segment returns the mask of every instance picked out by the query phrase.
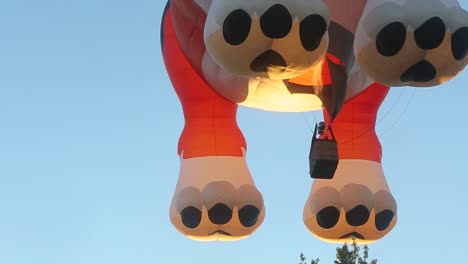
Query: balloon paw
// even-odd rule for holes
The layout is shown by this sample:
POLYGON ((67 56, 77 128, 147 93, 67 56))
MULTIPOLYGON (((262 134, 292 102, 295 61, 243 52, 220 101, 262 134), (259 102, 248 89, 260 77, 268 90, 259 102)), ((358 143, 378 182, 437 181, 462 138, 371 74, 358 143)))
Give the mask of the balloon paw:
POLYGON ((345 165, 338 168, 338 174, 333 180, 315 180, 312 190, 304 209, 304 223, 311 232, 320 239, 330 242, 338 243, 349 242, 354 238, 359 243, 370 243, 380 239, 390 231, 396 223, 397 215, 397 206, 395 201, 386 184, 377 183, 384 181, 383 174, 379 174, 379 163, 363 161, 361 172, 355 168, 359 161, 351 161, 352 166, 345 165), (349 181, 350 173, 356 172, 367 174, 371 177, 361 177, 357 176, 349 181))
POLYGON ((224 69, 236 75, 248 77, 263 77, 275 79, 289 79, 302 74, 323 58, 328 46, 328 37, 327 33, 329 22, 329 16, 327 6, 320 0, 296 2, 292 4, 278 3, 272 5, 271 1, 214 1, 208 14, 205 33, 205 43, 210 56, 224 69))
POLYGON ((463 69, 468 61, 466 54, 468 49, 468 13, 461 8, 456 7, 450 8, 446 6, 439 0, 416 0, 414 1, 407 1, 401 6, 393 2, 387 2, 375 8, 364 17, 356 34, 359 44, 355 46, 357 59, 364 71, 377 81, 390 86, 414 86, 421 87, 434 86, 445 82, 451 79, 463 69), (433 7, 427 8, 420 8, 421 5, 433 7))
POLYGON ((173 225, 182 233, 191 239, 203 241, 220 240, 227 241, 243 239, 253 233, 260 225, 264 218, 265 212, 262 195, 255 186, 245 164, 244 158, 238 157, 203 157, 183 160, 178 185, 171 204, 170 215, 173 225), (205 162, 211 161, 211 167, 204 166, 205 162), (235 174, 237 172, 245 175, 235 174))

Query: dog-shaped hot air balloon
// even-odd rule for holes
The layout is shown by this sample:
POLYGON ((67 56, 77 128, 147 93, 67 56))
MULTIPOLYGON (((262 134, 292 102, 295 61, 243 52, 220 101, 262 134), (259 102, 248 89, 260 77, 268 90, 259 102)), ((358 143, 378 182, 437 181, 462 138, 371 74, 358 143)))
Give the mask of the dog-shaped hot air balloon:
POLYGON ((304 223, 312 233, 320 239, 331 242, 344 242, 354 238, 361 243, 369 243, 384 237, 397 222, 397 206, 386 182, 381 164, 381 146, 374 130, 377 112, 391 86, 407 86, 426 87, 439 85, 453 78, 464 69, 467 62, 468 34, 468 15, 456 0, 190 0, 169 0, 163 16, 161 38, 163 56, 167 71, 183 107, 185 126, 179 141, 180 174, 170 209, 170 218, 174 226, 183 234, 195 240, 239 240, 252 234, 264 220, 265 210, 262 196, 256 187, 245 160, 246 142, 236 122, 236 112, 239 105, 271 111, 296 112, 324 110, 325 122, 331 122, 338 149, 339 163, 329 179, 315 179, 303 213, 304 223))

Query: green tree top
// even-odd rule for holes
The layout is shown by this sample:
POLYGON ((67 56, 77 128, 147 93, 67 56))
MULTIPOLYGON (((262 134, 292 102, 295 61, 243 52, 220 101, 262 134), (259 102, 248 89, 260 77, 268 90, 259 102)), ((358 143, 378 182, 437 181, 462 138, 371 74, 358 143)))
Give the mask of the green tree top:
MULTIPOLYGON (((336 248, 336 259, 333 264, 377 264, 377 259, 373 259, 369 262, 369 247, 366 245, 363 246, 362 256, 361 253, 361 248, 357 244, 354 239, 351 247, 346 243, 341 247, 336 248)), ((300 258, 301 262, 298 264, 307 264, 307 260, 303 253, 301 253, 300 258)), ((319 264, 320 260, 318 258, 314 260, 311 260, 310 264, 319 264)))

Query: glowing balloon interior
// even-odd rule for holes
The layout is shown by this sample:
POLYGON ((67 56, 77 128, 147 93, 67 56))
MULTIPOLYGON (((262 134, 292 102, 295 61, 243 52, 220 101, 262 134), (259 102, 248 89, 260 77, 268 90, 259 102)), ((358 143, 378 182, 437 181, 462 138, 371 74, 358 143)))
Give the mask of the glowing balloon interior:
POLYGON ((368 243, 381 239, 395 226, 397 219, 397 206, 385 178, 381 163, 382 148, 375 132, 376 115, 391 86, 431 87, 447 82, 463 70, 467 63, 468 35, 468 15, 456 0, 314 0, 302 1, 280 0, 169 0, 162 21, 161 44, 166 69, 183 108, 185 125, 179 140, 180 173, 170 209, 170 218, 174 226, 184 235, 194 240, 239 240, 251 235, 261 224, 265 216, 265 208, 262 196, 255 184, 246 162, 246 142, 236 122, 236 112, 239 105, 271 111, 288 112, 324 111, 325 124, 331 124, 334 142, 333 153, 325 153, 330 147, 320 147, 328 132, 319 135, 311 152, 311 174, 315 178, 304 208, 303 219, 306 226, 319 239, 331 242, 343 242, 355 237, 359 243, 368 243))

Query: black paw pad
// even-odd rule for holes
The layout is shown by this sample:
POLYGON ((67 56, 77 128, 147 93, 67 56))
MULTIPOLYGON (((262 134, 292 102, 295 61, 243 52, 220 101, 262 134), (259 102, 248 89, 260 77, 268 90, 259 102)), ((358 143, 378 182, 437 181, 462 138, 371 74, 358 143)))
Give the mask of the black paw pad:
POLYGON ((253 72, 267 72, 269 68, 273 66, 273 67, 277 66, 282 67, 287 67, 287 64, 284 58, 277 52, 273 50, 269 50, 265 52, 256 57, 251 64, 250 67, 253 72))
POLYGON ((405 27, 403 23, 399 22, 393 22, 384 27, 377 35, 376 44, 377 49, 380 54, 387 57, 393 56, 397 54, 403 47, 406 40, 406 36, 407 32, 405 27))
POLYGON ((415 30, 414 35, 416 43, 421 49, 428 50, 437 48, 443 41, 445 37, 446 31, 446 27, 442 19, 438 17, 433 17, 427 21, 417 29, 415 30))
POLYGON ((250 32, 252 20, 249 14, 245 10, 239 9, 230 13, 227 17, 223 23, 223 35, 226 42, 232 45, 239 45, 243 43, 247 38, 250 32))
POLYGON ((300 24, 300 36, 301 42, 305 50, 312 51, 318 48, 321 42, 322 37, 323 37, 327 30, 327 24, 324 18, 320 15, 314 14, 315 15, 310 15, 303 19, 300 24))
POLYGON ((358 205, 346 213, 346 219, 349 225, 354 226, 360 226, 365 224, 368 220, 370 215, 370 211, 369 210, 366 206, 362 205, 358 205))
POLYGON ((260 21, 261 28, 264 34, 268 37, 276 39, 279 39, 287 36, 291 29, 293 20, 292 17, 287 8, 280 4, 276 4, 272 6, 261 16, 260 21))
POLYGON ((222 225, 227 223, 231 220, 233 212, 231 208, 230 208, 226 205, 222 203, 217 203, 208 211, 208 215, 210 220, 213 224, 222 225))
POLYGON ((202 214, 200 210, 195 207, 191 206, 190 206, 183 209, 180 214, 181 215, 182 223, 188 228, 193 229, 197 227, 200 223, 201 222, 202 214))
POLYGON ((350 238, 363 239, 363 240, 365 239, 364 236, 359 233, 355 232, 350 232, 352 233, 349 233, 339 238, 341 239, 350 238))
POLYGON ((465 58, 468 48, 468 27, 463 27, 459 29, 452 35, 451 45, 452 53, 455 59, 459 61, 465 58))
POLYGON ((336 207, 332 206, 328 206, 328 207, 322 209, 317 215, 317 221, 320 227, 327 229, 333 228, 338 222, 340 216, 340 212, 336 207))
POLYGON ((377 214, 376 213, 375 223, 377 230, 382 231, 383 231, 388 228, 395 215, 393 211, 386 209, 388 210, 384 210, 377 214))
POLYGON ((425 60, 423 60, 415 64, 405 71, 400 78, 401 82, 427 82, 433 80, 436 76, 437 73, 436 70, 432 64, 425 60))
POLYGON ((238 211, 240 223, 245 227, 250 227, 254 226, 258 219, 259 213, 260 215, 260 210, 256 207, 251 205, 247 205, 242 208, 238 211))

